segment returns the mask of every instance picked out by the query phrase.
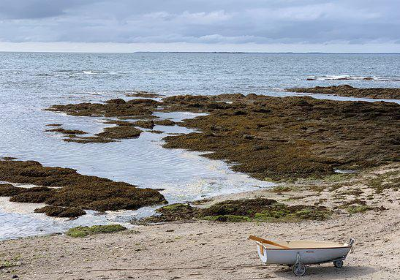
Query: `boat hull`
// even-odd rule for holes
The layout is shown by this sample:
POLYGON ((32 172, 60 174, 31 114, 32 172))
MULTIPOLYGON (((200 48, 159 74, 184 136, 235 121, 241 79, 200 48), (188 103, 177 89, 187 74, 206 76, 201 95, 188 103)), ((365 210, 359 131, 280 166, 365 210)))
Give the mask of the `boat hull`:
POLYGON ((345 259, 351 248, 351 247, 326 248, 304 249, 273 249, 267 248, 258 242, 257 247, 258 254, 262 262, 269 264, 277 264, 294 265, 299 257, 302 264, 316 264, 321 263, 328 262, 341 259, 345 259))

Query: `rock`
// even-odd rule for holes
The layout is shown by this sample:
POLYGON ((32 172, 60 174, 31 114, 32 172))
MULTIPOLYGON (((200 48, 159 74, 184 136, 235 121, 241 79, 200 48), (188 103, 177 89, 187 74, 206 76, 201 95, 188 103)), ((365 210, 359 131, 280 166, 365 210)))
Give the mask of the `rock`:
POLYGON ((49 205, 41 209, 36 210, 57 215, 61 215, 65 217, 73 217, 79 214, 84 214, 82 209, 88 209, 100 211, 127 209, 135 210, 141 207, 165 203, 165 197, 159 192, 152 189, 142 189, 130 184, 122 182, 115 182, 108 179, 92 176, 81 175, 73 169, 54 167, 44 167, 40 163, 32 161, 4 161, 0 160, 0 181, 5 181, 15 183, 21 183, 46 186, 47 187, 22 188, 18 188, 8 184, 4 185, 0 185, 0 195, 11 196, 10 201, 16 202, 33 203, 45 203, 49 205))

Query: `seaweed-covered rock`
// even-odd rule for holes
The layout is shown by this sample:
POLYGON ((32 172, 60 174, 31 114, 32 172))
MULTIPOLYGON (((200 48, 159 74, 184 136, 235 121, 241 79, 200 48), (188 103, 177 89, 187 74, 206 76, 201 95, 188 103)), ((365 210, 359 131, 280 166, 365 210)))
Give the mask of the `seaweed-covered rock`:
POLYGON ((9 185, 0 188, 0 193, 11 197, 11 201, 18 202, 45 203, 51 206, 70 207, 77 207, 83 209, 89 209, 101 211, 124 209, 137 209, 141 207, 146 206, 165 203, 165 198, 158 191, 151 189, 141 189, 127 183, 121 182, 115 182, 108 179, 91 176, 82 175, 78 173, 74 169, 54 167, 43 167, 40 163, 32 161, 0 161, 0 180, 16 183, 23 183, 32 184, 45 187, 25 188, 27 189, 13 187, 9 185), (49 188, 51 187, 61 187, 59 188, 49 188))
POLYGON ((68 135, 80 135, 87 134, 86 132, 79 130, 70 130, 62 128, 55 128, 53 129, 49 129, 45 131, 48 132, 54 132, 63 134, 68 135))
POLYGON ((34 212, 37 213, 44 213, 49 216, 54 217, 56 217, 75 218, 86 214, 87 213, 83 210, 79 208, 75 207, 69 207, 67 208, 55 206, 46 206, 44 207, 35 209, 34 212))
POLYGON ((203 216, 217 216, 226 215, 247 216, 252 216, 256 213, 260 212, 268 207, 277 203, 276 200, 269 199, 263 198, 256 198, 258 199, 238 200, 230 200, 215 204, 203 210, 202 213, 203 216))
POLYGON ((125 100, 121 99, 112 99, 107 101, 106 100, 106 104, 125 104, 126 102, 125 100))
POLYGON ((176 123, 174 121, 167 119, 163 119, 165 120, 157 120, 153 122, 157 125, 168 126, 174 126, 176 123))
POLYGON ((3 157, 2 159, 6 161, 11 161, 16 159, 18 158, 12 157, 3 157))
POLYGON ((69 229, 66 234, 71 237, 77 238, 81 237, 85 237, 91 235, 97 234, 101 234, 117 232, 126 230, 127 228, 121 225, 117 224, 113 225, 97 225, 89 227, 85 227, 81 226, 69 229))
POLYGON ((135 138, 139 137, 142 131, 134 127, 126 126, 117 126, 115 127, 109 127, 105 128, 103 132, 96 134, 97 137, 111 139, 124 139, 135 138))
POLYGON ((357 97, 379 99, 400 99, 400 88, 355 88, 349 85, 340 85, 338 86, 334 86, 322 87, 318 86, 313 88, 295 88, 287 89, 287 91, 303 93, 331 94, 336 95, 350 97, 357 97))
POLYGON ((48 127, 61 127, 62 125, 63 124, 55 123, 52 123, 50 124, 45 125, 48 127))
POLYGON ((155 125, 154 121, 152 120, 140 120, 142 121, 138 121, 134 122, 134 125, 142 128, 153 129, 155 125))
POLYGON ((237 200, 230 200, 215 204, 210 207, 201 210, 201 216, 210 220, 223 221, 248 220, 271 221, 286 221, 309 220, 324 220, 330 216, 330 212, 326 207, 320 206, 313 206, 303 205, 289 206, 271 199, 261 198, 255 198, 257 199, 237 200))
POLYGON ((166 222, 183 220, 202 219, 223 222, 245 222, 252 221, 275 222, 290 222, 302 220, 323 220, 330 217, 331 211, 325 207, 321 206, 300 205, 292 206, 280 203, 275 200, 264 198, 257 198, 255 199, 230 200, 217 203, 207 208, 200 208, 194 207, 188 204, 173 204, 162 207, 157 210, 158 214, 149 218, 144 219, 145 222, 166 222))
POLYGON ((19 194, 25 190, 22 188, 16 187, 10 184, 0 184, 0 197, 8 197, 13 196, 19 194))
POLYGON ((125 121, 110 121, 106 123, 115 124, 117 126, 106 127, 103 132, 98 133, 92 136, 78 136, 76 135, 88 134, 84 132, 77 130, 67 130, 60 128, 56 129, 46 130, 47 131, 53 131, 61 133, 69 136, 63 140, 67 142, 86 143, 107 143, 114 142, 120 139, 128 139, 135 138, 139 137, 142 131, 134 127, 133 128, 133 124, 125 121))
MULTIPOLYGON (((173 204, 162 207, 158 209, 156 211, 162 215, 158 217, 162 217, 162 221, 171 221, 186 220, 190 220, 197 216, 198 214, 198 209, 191 206, 191 205, 187 204, 177 203, 178 204, 173 204)), ((157 216, 156 219, 157 221, 157 216)))
MULTIPOLYGON (((246 96, 241 94, 225 94, 216 96, 176 96, 166 97, 159 101, 148 99, 135 99, 124 102, 115 100, 103 104, 91 103, 56 105, 49 109, 74 115, 145 119, 155 118, 153 112, 200 112, 209 114, 178 122, 179 126, 196 129, 194 133, 167 136, 165 148, 176 148, 204 152, 204 156, 213 159, 224 160, 231 164, 234 171, 243 172, 262 180, 267 179, 280 180, 310 177, 319 177, 334 174, 335 169, 363 169, 399 160, 400 154, 398 147, 400 140, 400 105, 393 103, 348 102, 325 100, 318 100, 308 97, 293 97, 281 98, 250 94, 246 96)), ((88 137, 78 137, 65 140, 79 143, 110 142, 125 138, 137 138, 141 133, 129 124, 119 125, 116 127, 106 128, 104 132, 88 137)), ((360 92, 378 92, 378 89, 356 89, 349 86, 335 87, 333 91, 360 92)), ((155 125, 176 125, 172 120, 154 120, 155 125)), ((393 89, 381 92, 398 92, 393 89)), ((329 92, 333 89, 323 89, 329 92)))
POLYGON ((161 95, 156 93, 144 91, 133 91, 135 92, 125 94, 128 97, 134 97, 151 98, 157 98, 163 96, 161 95))
POLYGON ((127 198, 123 197, 119 197, 107 198, 100 200, 94 201, 89 204, 89 208, 98 211, 116 210, 123 209, 132 210, 140 208, 140 204, 138 202, 128 198, 130 196, 136 195, 137 194, 133 193, 126 192, 127 198))
MULTIPOLYGON (((376 166, 389 162, 397 161, 400 156, 398 145, 400 126, 400 105, 392 103, 344 102, 325 100, 318 100, 308 97, 293 97, 281 98, 253 95, 247 98, 229 98, 231 104, 227 103, 221 108, 209 110, 210 104, 221 103, 222 98, 218 96, 208 97, 180 97, 168 98, 169 102, 174 102, 189 110, 194 106, 202 111, 210 114, 185 120, 178 125, 198 130, 192 133, 165 137, 165 147, 205 152, 204 156, 213 159, 224 160, 233 164, 232 170, 246 173, 258 179, 270 178, 276 180, 302 178, 313 176, 319 177, 334 174, 335 169, 361 169, 376 166)), ((177 109, 175 103, 171 107, 177 109)))
POLYGON ((17 202, 38 203, 43 203, 55 193, 55 190, 45 187, 36 187, 32 188, 27 188, 18 194, 12 196, 10 199, 11 202, 17 202))
POLYGON ((123 99, 113 99, 103 103, 85 103, 75 104, 59 105, 55 105, 47 110, 53 111, 64 112, 71 115, 80 116, 93 116, 114 117, 135 116, 140 117, 151 116, 153 110, 157 107, 158 103, 157 101, 150 99, 136 99, 128 101, 124 101, 123 99))

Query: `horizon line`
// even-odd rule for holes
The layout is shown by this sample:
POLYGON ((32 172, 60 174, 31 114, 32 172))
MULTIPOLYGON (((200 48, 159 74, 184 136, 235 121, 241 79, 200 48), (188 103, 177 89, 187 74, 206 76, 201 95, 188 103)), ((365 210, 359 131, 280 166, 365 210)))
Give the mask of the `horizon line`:
POLYGON ((60 53, 93 54, 153 54, 161 53, 180 54, 197 54, 195 53, 202 54, 400 54, 400 52, 320 52, 316 51, 304 52, 276 52, 270 51, 272 52, 242 51, 144 51, 122 52, 114 52, 80 51, 32 51, 34 50, 24 51, 25 50, 16 51, 0 50, 0 53, 60 53))

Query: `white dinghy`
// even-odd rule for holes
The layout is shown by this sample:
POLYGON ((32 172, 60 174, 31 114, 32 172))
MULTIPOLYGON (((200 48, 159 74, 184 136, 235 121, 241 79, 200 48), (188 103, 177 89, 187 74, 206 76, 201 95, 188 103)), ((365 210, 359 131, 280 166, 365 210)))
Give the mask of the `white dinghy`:
POLYGON ((347 256, 351 249, 354 243, 354 239, 350 239, 350 242, 343 244, 334 242, 322 241, 283 241, 279 243, 267 240, 254 236, 250 236, 249 239, 256 241, 258 254, 262 262, 266 264, 279 264, 292 266, 293 272, 296 276, 303 276, 306 272, 306 265, 326 263, 332 261, 335 267, 340 268, 343 266, 343 261, 347 256))

